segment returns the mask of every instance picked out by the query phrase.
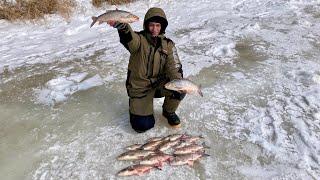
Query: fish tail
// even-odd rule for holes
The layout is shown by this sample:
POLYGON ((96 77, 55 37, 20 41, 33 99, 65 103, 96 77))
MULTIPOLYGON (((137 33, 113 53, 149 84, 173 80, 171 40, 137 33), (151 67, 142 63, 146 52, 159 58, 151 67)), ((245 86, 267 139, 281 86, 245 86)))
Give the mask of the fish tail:
POLYGON ((203 142, 202 145, 204 148, 210 149, 211 148, 204 143, 206 142, 203 142))
POLYGON ((153 167, 159 170, 162 170, 162 166, 158 165, 160 164, 157 164, 153 165, 153 167))
POLYGON ((187 133, 185 132, 184 132, 181 137, 181 138, 179 139, 183 141, 184 139, 189 137, 187 133))
POLYGON ((174 160, 174 156, 172 155, 168 160, 169 164, 170 163, 174 160))
POLYGON ((205 153, 201 156, 205 157, 209 157, 210 155, 205 153))
POLYGON ((198 94, 202 97, 203 97, 203 94, 201 90, 201 85, 200 83, 198 90, 198 94))
POLYGON ((199 88, 198 92, 201 97, 203 97, 203 94, 201 90, 199 88))
POLYGON ((93 21, 90 26, 90 28, 95 24, 98 19, 98 17, 92 16, 92 21, 93 21))

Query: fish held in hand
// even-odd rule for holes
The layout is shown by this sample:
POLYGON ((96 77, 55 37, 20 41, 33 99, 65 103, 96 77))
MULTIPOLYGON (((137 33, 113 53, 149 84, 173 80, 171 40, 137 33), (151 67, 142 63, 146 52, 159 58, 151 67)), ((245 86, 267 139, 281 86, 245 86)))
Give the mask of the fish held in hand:
POLYGON ((131 13, 126 11, 120 10, 116 9, 118 10, 108 10, 104 13, 100 15, 97 17, 93 16, 92 19, 93 21, 90 26, 91 27, 97 22, 99 23, 97 24, 102 24, 103 22, 107 22, 111 21, 123 23, 130 23, 135 22, 139 20, 139 17, 131 13))
POLYGON ((195 83, 187 79, 175 79, 165 84, 165 88, 171 90, 176 91, 182 93, 186 93, 191 94, 198 93, 202 98, 203 96, 203 94, 201 90, 201 86, 196 85, 195 83))

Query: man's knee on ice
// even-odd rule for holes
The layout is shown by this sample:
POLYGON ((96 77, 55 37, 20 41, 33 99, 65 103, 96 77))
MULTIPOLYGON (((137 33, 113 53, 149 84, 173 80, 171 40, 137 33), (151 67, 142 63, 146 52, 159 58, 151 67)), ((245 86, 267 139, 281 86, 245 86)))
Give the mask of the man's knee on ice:
POLYGON ((145 116, 135 115, 131 113, 130 114, 130 122, 132 127, 136 132, 141 133, 146 131, 154 127, 155 121, 154 116, 152 115, 145 116))

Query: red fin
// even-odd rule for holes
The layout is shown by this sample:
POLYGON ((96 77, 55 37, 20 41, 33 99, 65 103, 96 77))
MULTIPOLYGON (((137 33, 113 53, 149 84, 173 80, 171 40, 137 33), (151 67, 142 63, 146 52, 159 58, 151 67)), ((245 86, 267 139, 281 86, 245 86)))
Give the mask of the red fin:
POLYGON ((192 167, 194 163, 192 162, 194 161, 188 161, 187 165, 188 164, 191 168, 192 167))

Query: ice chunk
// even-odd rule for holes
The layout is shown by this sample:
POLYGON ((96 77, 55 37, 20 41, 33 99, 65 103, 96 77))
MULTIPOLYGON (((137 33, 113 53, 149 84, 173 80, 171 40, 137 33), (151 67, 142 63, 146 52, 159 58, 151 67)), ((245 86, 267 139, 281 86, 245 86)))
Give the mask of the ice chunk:
POLYGON ((313 115, 315 119, 320 120, 320 112, 316 112, 318 113, 314 113, 313 115))
POLYGON ((81 82, 88 74, 89 73, 73 73, 68 77, 64 77, 64 76, 53 79, 47 82, 45 88, 39 90, 39 89, 35 90, 35 91, 37 95, 37 101, 40 103, 48 105, 52 105, 65 101, 73 94, 79 91, 89 89, 93 87, 99 86, 103 84, 103 82, 102 78, 98 75, 96 75, 92 77, 81 82))
POLYGON ((224 56, 229 57, 233 56, 237 54, 237 51, 235 49, 235 43, 229 43, 231 44, 221 45, 220 46, 209 49, 206 53, 206 55, 209 55, 213 56, 220 57, 224 56))
POLYGON ((102 79, 99 75, 96 75, 92 77, 88 79, 87 79, 78 85, 78 90, 86 90, 96 86, 99 86, 103 84, 103 80, 102 79))
POLYGON ((234 78, 239 80, 240 79, 244 79, 247 77, 241 72, 235 72, 231 74, 234 78))
POLYGON ((71 76, 66 79, 71 80, 79 83, 79 82, 83 81, 87 76, 89 74, 85 72, 83 73, 73 73, 70 75, 71 76))
POLYGON ((317 74, 312 77, 314 78, 312 78, 315 83, 320 84, 320 75, 317 74))

